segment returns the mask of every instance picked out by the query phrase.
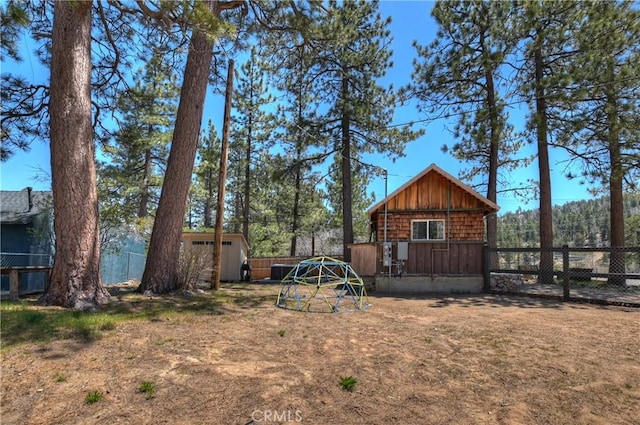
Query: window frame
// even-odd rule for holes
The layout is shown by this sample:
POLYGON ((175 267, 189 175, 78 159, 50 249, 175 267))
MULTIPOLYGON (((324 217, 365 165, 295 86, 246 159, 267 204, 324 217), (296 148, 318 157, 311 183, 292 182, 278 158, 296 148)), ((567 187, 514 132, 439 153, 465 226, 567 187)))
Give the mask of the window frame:
POLYGON ((445 219, 411 219, 411 241, 416 242, 439 242, 446 241, 447 234, 446 230, 445 219), (433 239, 429 237, 430 222, 436 222, 441 223, 442 229, 442 235, 443 235, 441 239, 433 239), (427 233, 426 231, 427 238, 423 239, 424 238, 416 238, 414 234, 414 223, 426 223, 427 227, 427 233))

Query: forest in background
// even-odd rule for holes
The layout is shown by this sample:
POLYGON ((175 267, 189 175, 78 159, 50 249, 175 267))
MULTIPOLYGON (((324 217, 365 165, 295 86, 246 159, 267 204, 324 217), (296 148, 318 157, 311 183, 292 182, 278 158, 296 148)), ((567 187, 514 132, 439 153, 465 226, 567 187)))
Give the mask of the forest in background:
MULTIPOLYGON (((606 196, 593 199, 570 202, 553 207, 554 247, 560 247, 566 244, 570 247, 606 247, 610 246, 609 200, 606 196)), ((518 210, 498 216, 498 246, 505 248, 536 247, 540 245, 539 232, 539 210, 518 210)), ((624 198, 625 236, 625 246, 640 246, 640 193, 627 193, 624 198)))

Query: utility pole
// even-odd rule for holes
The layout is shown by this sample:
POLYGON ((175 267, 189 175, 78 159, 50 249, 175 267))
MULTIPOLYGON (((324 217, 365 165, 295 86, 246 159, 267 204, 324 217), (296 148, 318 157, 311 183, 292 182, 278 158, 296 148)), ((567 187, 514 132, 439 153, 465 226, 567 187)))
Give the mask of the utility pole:
POLYGON ((226 87, 222 141, 218 190, 215 230, 213 252, 213 262, 211 288, 218 291, 220 285, 220 275, 222 259, 223 220, 224 218, 224 206, 226 183, 230 125, 231 103, 233 92, 234 59, 230 59, 229 63, 226 87))

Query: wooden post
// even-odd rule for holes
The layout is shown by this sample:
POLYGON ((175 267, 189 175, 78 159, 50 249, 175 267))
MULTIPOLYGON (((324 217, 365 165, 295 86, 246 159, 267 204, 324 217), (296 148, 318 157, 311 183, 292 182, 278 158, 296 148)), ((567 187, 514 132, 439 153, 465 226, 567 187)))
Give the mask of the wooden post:
POLYGON ((226 89, 223 128, 219 178, 217 205, 215 226, 215 230, 213 252, 213 262, 211 286, 212 289, 218 290, 220 286, 221 264, 223 228, 224 209, 227 169, 230 126, 231 103, 233 92, 234 59, 230 59, 229 63, 226 89))
POLYGON ((490 274, 489 251, 488 244, 485 242, 483 245, 482 254, 482 258, 483 280, 483 292, 487 293, 490 292, 491 287, 490 286, 491 272, 490 274))
POLYGON ((19 291, 20 275, 18 270, 14 269, 13 268, 10 272, 10 292, 9 296, 11 301, 18 301, 19 297, 19 291))

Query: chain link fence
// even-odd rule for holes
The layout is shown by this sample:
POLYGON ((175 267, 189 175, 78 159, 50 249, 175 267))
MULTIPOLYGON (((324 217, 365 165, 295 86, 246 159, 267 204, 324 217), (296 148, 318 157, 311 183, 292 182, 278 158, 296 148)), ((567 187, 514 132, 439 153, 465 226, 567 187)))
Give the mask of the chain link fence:
POLYGON ((640 307, 640 247, 600 248, 572 248, 566 246, 558 248, 504 248, 490 249, 485 246, 485 290, 489 292, 518 294, 557 298, 567 301, 581 301, 640 307))
POLYGON ((35 266, 52 266, 52 256, 45 254, 14 253, 0 252, 0 265, 2 268, 35 266))
POLYGON ((120 252, 118 253, 104 253, 101 258, 101 273, 103 284, 106 285, 116 284, 133 280, 141 281, 146 261, 146 256, 142 254, 130 252, 120 252))
MULTIPOLYGON (((146 260, 146 255, 130 252, 120 252, 118 253, 103 253, 101 260, 101 275, 104 286, 133 280, 141 280, 146 260)), ((0 264, 3 270, 0 285, 1 291, 9 291, 10 283, 9 275, 4 273, 7 269, 25 267, 51 267, 53 263, 53 256, 43 254, 12 253, 1 252, 0 257, 0 264)), ((22 294, 38 292, 43 292, 47 281, 47 271, 20 272, 19 292, 22 294)))

